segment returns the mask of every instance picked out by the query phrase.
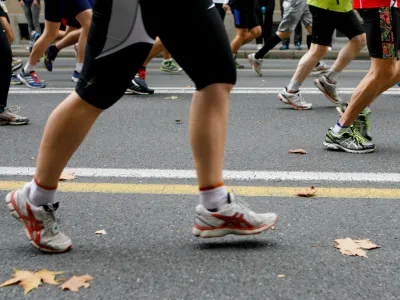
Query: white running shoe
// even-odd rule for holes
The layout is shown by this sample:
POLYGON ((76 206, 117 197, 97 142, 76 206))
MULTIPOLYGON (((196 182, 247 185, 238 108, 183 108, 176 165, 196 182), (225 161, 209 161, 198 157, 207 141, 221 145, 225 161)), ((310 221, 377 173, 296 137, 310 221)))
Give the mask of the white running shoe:
POLYGON ((248 60, 254 71, 261 76, 262 76, 262 67, 263 59, 256 59, 255 57, 255 53, 248 55, 248 60))
POLYGON ((324 76, 320 76, 320 77, 314 80, 314 83, 323 94, 332 102, 336 104, 342 103, 343 99, 338 95, 337 90, 337 84, 330 83, 326 77, 324 76))
POLYGON ((326 63, 321 61, 319 65, 313 68, 312 75, 317 76, 328 72, 330 68, 326 63))
POLYGON ((196 219, 192 230, 192 234, 198 237, 206 238, 219 237, 225 236, 230 234, 241 235, 249 235, 258 234, 272 228, 276 223, 279 217, 274 213, 269 213, 259 214, 252 211, 244 201, 237 198, 233 193, 228 193, 228 203, 221 207, 219 211, 214 213, 207 210, 204 206, 200 205, 196 206, 196 219))
POLYGON ((309 103, 305 101, 300 91, 296 93, 291 93, 287 92, 286 88, 284 88, 281 93, 278 94, 278 99, 284 103, 289 105, 293 107, 294 109, 299 110, 307 110, 312 109, 312 103, 309 103))
POLYGON ((6 204, 12 215, 23 224, 25 233, 33 246, 45 252, 56 253, 67 252, 72 246, 71 240, 63 233, 59 230, 56 218, 55 213, 58 208, 58 203, 52 205, 50 204, 43 206, 37 207, 30 203, 28 199, 30 187, 29 183, 24 186, 24 187, 9 193, 6 197, 6 204))

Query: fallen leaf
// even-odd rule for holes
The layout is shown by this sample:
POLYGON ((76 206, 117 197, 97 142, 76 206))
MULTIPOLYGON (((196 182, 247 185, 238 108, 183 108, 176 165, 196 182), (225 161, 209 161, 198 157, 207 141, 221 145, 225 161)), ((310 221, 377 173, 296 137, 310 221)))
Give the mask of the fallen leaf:
POLYGON ((310 189, 305 189, 307 190, 300 191, 296 193, 298 195, 296 196, 305 197, 311 197, 315 195, 317 191, 313 185, 310 189))
POLYGON ((278 274, 278 278, 284 278, 286 276, 284 274, 280 274, 279 276, 278 274))
POLYGON ((61 175, 59 180, 61 181, 72 180, 77 178, 77 176, 73 173, 65 172, 64 171, 61 175))
POLYGON ((88 275, 84 275, 82 276, 74 276, 60 286, 60 288, 64 290, 67 289, 73 292, 79 292, 79 290, 81 287, 88 288, 90 287, 90 283, 88 283, 88 281, 92 281, 94 279, 92 276, 88 275))
POLYGON ((103 229, 104 230, 99 230, 94 233, 96 234, 103 235, 107 234, 105 230, 103 229))
POLYGON ((366 251, 363 250, 369 250, 379 248, 381 247, 373 243, 369 240, 368 239, 360 240, 354 240, 350 238, 346 238, 344 239, 337 239, 335 240, 336 244, 335 246, 342 254, 352 256, 358 256, 367 258, 366 251))
POLYGON ((170 96, 163 99, 170 100, 174 100, 178 99, 178 96, 170 96))
POLYGON ((177 124, 181 124, 181 120, 180 119, 176 119, 175 122, 177 124))
POLYGON ((294 154, 307 154, 307 152, 305 150, 301 149, 291 149, 287 152, 294 154))
POLYGON ((45 283, 53 285, 57 285, 61 282, 55 278, 56 276, 65 273, 63 272, 55 272, 44 269, 35 273, 35 277, 37 277, 39 278, 45 283))

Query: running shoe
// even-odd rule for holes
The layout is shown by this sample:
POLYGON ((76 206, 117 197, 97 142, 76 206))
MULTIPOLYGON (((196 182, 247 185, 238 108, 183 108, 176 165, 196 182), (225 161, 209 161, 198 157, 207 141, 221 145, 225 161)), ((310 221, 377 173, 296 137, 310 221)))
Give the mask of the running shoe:
POLYGON ((12 215, 23 224, 25 233, 33 246, 45 252, 56 253, 60 253, 68 251, 72 246, 71 240, 63 233, 59 229, 58 223, 55 214, 60 204, 50 204, 38 207, 34 206, 28 199, 30 187, 29 183, 24 186, 24 187, 10 193, 6 197, 6 203, 9 210, 12 215))
POLYGON ((53 68, 53 63, 55 60, 58 54, 58 51, 55 45, 50 45, 45 52, 43 56, 43 64, 46 69, 50 72, 52 72, 53 68))
POLYGON ((25 71, 23 70, 21 70, 18 75, 18 78, 25 84, 29 87, 32 88, 45 88, 46 86, 46 84, 40 80, 39 79, 35 71, 31 71, 30 73, 25 73, 25 71))
POLYGON ((287 44, 282 44, 282 47, 281 45, 280 50, 289 50, 289 45, 287 44))
POLYGON ((22 67, 23 64, 21 59, 20 59, 13 57, 12 56, 12 61, 11 65, 12 69, 12 72, 14 72, 22 67))
POLYGON ((29 45, 29 51, 31 54, 34 45, 41 35, 42 34, 35 32, 37 31, 33 31, 31 35, 31 39, 29 45))
POLYGON ((263 59, 256 59, 255 57, 255 53, 248 55, 248 60, 254 71, 261 76, 262 76, 262 67, 263 59))
POLYGON ((284 103, 289 105, 293 107, 294 109, 299 110, 308 110, 312 109, 312 103, 309 103, 305 101, 302 95, 299 90, 297 93, 289 93, 286 88, 284 88, 281 93, 278 94, 278 99, 284 103))
POLYGON ((235 58, 234 62, 235 64, 235 68, 238 69, 244 69, 245 67, 244 66, 239 64, 236 60, 235 58))
POLYGON ((80 73, 75 70, 74 71, 71 78, 72 82, 77 83, 79 79, 80 73))
POLYGON ((192 229, 192 234, 198 237, 206 238, 219 237, 225 236, 230 234, 241 235, 249 235, 258 234, 274 227, 279 217, 274 213, 267 213, 259 214, 250 209, 250 207, 242 200, 236 197, 233 193, 228 193, 228 203, 221 207, 218 212, 211 212, 201 205, 196 206, 196 216, 194 225, 192 229))
POLYGON ((29 119, 27 117, 23 117, 18 115, 14 113, 14 109, 7 107, 6 107, 3 112, 0 113, 0 125, 24 125, 29 123, 29 119))
POLYGON ((182 68, 177 65, 177 64, 172 61, 168 61, 166 62, 162 62, 161 65, 160 70, 164 72, 171 73, 178 73, 182 71, 182 68))
POLYGON ((124 93, 129 95, 136 94, 141 95, 150 94, 154 94, 154 90, 149 88, 148 87, 146 81, 146 68, 142 67, 132 80, 126 92, 124 93))
POLYGON ((331 150, 341 150, 350 153, 359 153, 361 154, 375 152, 375 145, 369 141, 360 136, 356 129, 352 125, 342 134, 336 134, 333 132, 333 128, 330 128, 327 133, 325 138, 324 145, 327 148, 331 150))
POLYGON ((311 74, 315 76, 323 74, 329 71, 330 67, 328 67, 326 63, 321 61, 322 62, 319 62, 317 66, 313 68, 313 70, 311 74))
POLYGON ((332 102, 336 104, 342 103, 343 102, 342 98, 338 95, 336 88, 336 83, 330 83, 328 79, 324 76, 322 76, 314 80, 314 83, 321 92, 332 102))
POLYGON ((302 50, 301 43, 299 42, 298 41, 295 45, 295 49, 298 50, 302 50))
POLYGON ((11 75, 10 84, 13 85, 21 85, 23 84, 15 74, 14 73, 11 75))
MULTIPOLYGON (((366 107, 359 115, 355 121, 354 120, 353 125, 355 129, 358 133, 360 135, 364 138, 369 141, 372 141, 371 128, 370 120, 372 112, 372 110, 368 107, 366 107)), ((347 109, 348 103, 342 103, 337 107, 337 111, 338 111, 340 116, 342 116, 346 109, 347 109)))

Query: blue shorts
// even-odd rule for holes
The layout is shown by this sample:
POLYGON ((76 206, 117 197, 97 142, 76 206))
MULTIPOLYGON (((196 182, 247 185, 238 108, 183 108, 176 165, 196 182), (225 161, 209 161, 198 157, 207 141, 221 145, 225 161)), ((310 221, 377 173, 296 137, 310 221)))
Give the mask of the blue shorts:
POLYGON ((45 0, 45 20, 50 22, 61 23, 63 17, 68 20, 70 19, 74 19, 77 15, 84 11, 93 8, 89 0, 45 0))

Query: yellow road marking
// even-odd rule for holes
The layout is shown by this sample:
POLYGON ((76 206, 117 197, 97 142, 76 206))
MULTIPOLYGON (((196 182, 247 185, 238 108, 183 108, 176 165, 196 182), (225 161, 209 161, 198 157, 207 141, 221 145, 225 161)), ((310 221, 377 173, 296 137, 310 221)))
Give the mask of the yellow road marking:
MULTIPOLYGON (((116 193, 139 194, 181 195, 191 195, 199 193, 196 185, 164 184, 134 184, 112 183, 90 183, 64 182, 59 184, 59 190, 63 192, 98 193, 116 193)), ((325 198, 371 198, 400 199, 400 189, 355 188, 317 188, 317 192, 316 197, 325 198)), ((234 191, 237 195, 253 197, 259 196, 278 197, 297 197, 295 193, 307 187, 285 187, 263 186, 231 186, 227 188, 234 191)), ((25 184, 25 182, 13 181, 0 181, 0 190, 13 190, 19 188, 25 184)))

